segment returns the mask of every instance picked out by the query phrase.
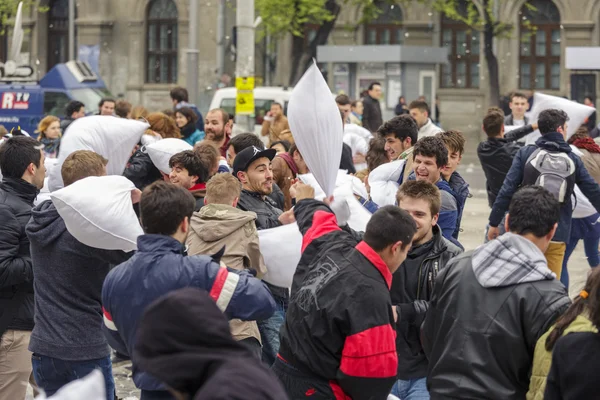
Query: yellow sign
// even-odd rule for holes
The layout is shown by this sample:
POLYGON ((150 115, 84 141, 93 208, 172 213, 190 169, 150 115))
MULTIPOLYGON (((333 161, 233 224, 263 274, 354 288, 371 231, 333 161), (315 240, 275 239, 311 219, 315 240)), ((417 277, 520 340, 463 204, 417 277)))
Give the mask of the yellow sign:
POLYGON ((239 92, 240 90, 247 91, 252 91, 255 87, 255 78, 253 77, 237 77, 236 80, 236 88, 239 92))
POLYGON ((244 91, 238 90, 236 100, 236 114, 254 114, 255 112, 254 98, 253 91, 244 91))

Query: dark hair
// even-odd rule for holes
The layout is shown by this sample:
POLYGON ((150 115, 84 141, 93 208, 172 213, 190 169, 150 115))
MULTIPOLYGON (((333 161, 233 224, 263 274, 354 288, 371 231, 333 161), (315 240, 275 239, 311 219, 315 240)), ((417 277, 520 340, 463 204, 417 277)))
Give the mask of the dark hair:
POLYGON ((545 189, 539 186, 525 186, 517 191, 513 196, 509 208, 509 228, 510 232, 520 235, 525 235, 530 233, 537 237, 542 237, 548 234, 559 220, 560 212, 560 206, 556 198, 545 189))
POLYGON ((230 116, 228 112, 222 108, 215 108, 217 109, 213 109, 209 110, 207 114, 208 116, 208 113, 217 112, 221 113, 222 119, 225 126, 229 121, 230 120, 230 116))
POLYGON ((593 98, 590 96, 586 96, 585 95, 584 100, 587 99, 591 102, 593 103, 593 98))
POLYGON ((356 108, 358 104, 358 103, 362 103, 362 100, 358 99, 359 100, 355 100, 351 102, 351 106, 352 108, 356 108))
POLYGON ((486 115, 483 120, 483 127, 484 131, 488 137, 496 137, 501 134, 502 127, 504 124, 504 115, 502 111, 496 107, 491 107, 488 111, 486 115))
POLYGON ((120 117, 123 118, 127 118, 127 115, 131 112, 132 106, 132 104, 125 100, 120 100, 116 102, 115 107, 115 114, 120 117))
POLYGON ((185 117, 188 121, 188 123, 190 123, 194 124, 197 122, 198 118, 197 114, 190 108, 188 107, 183 107, 177 110, 176 109, 175 114, 179 113, 185 117))
POLYGON ((115 99, 107 97, 101 99, 98 105, 100 109, 102 107, 104 103, 109 102, 111 102, 115 104, 116 106, 116 102, 115 99))
POLYGON ((403 249, 411 244, 417 229, 414 219, 405 211, 395 206, 389 205, 380 208, 373 214, 367 225, 363 238, 364 242, 368 244, 374 251, 382 251, 387 247, 401 240, 403 249))
POLYGON ((175 87, 170 91, 170 95, 171 99, 176 100, 178 103, 183 102, 188 102, 189 95, 187 89, 186 89, 182 87, 175 87))
POLYGON ((39 142, 32 138, 25 136, 14 136, 0 144, 0 171, 4 177, 21 179, 31 162, 39 168, 41 167, 41 154, 40 150, 44 147, 39 142))
POLYGON ((289 152, 291 145, 291 144, 289 141, 285 140, 282 140, 271 143, 271 144, 269 148, 273 148, 275 145, 280 144, 284 147, 285 151, 285 152, 289 152))
POLYGON ((229 143, 229 146, 233 146, 233 148, 236 154, 240 153, 243 149, 254 146, 264 151, 265 146, 261 139, 257 135, 253 133, 242 133, 232 137, 229 143))
POLYGON ((75 100, 68 103, 65 110, 66 115, 67 119, 71 117, 73 113, 77 112, 83 107, 85 107, 84 103, 75 100))
POLYGON ((563 126, 569 119, 568 115, 562 110, 556 109, 548 109, 540 112, 538 119, 538 126, 539 130, 542 135, 553 132, 556 132, 558 128, 563 126))
POLYGON ((206 175, 203 179, 199 179, 198 182, 206 182, 210 176, 216 165, 218 169, 220 157, 220 153, 218 149, 212 142, 206 141, 196 143, 193 150, 206 170, 206 175))
POLYGON ((385 140, 380 137, 372 138, 369 144, 369 149, 365 157, 367 165, 369 171, 372 171, 381 165, 389 162, 389 158, 387 153, 385 149, 385 140))
POLYGON ((372 81, 368 87, 368 91, 370 91, 374 89, 374 86, 381 86, 381 83, 377 81, 374 81, 373 83, 372 81))
POLYGON ((516 91, 514 92, 512 92, 509 97, 509 101, 512 102, 513 100, 513 98, 518 97, 522 98, 527 99, 527 97, 524 93, 516 91))
POLYGON ((187 190, 179 186, 163 181, 157 181, 146 187, 143 192, 140 203, 140 217, 143 229, 146 234, 156 234, 170 236, 177 232, 179 225, 187 218, 191 218, 195 207, 195 200, 192 194, 187 190))
POLYGON ((429 203, 431 215, 433 216, 439 213, 441 208, 441 193, 437 186, 425 180, 420 181, 412 180, 408 180, 401 185, 397 193, 396 197, 398 205, 402 199, 407 197, 415 199, 423 199, 429 203))
POLYGON ((418 109, 422 112, 426 112, 430 115, 430 109, 428 103, 424 101, 420 100, 416 100, 411 102, 409 106, 409 110, 416 109, 418 109))
POLYGON ((435 136, 441 138, 444 142, 449 150, 449 152, 457 152, 461 155, 465 154, 464 153, 464 148, 466 140, 464 136, 461 131, 455 130, 451 130, 437 133, 435 136))
POLYGON ((414 146, 413 155, 413 160, 417 155, 421 155, 427 157, 435 157, 436 161, 436 165, 440 168, 448 164, 448 150, 444 142, 441 138, 434 136, 421 138, 414 146))
POLYGON ((350 98, 347 95, 343 94, 339 94, 335 99, 336 103, 339 105, 347 105, 351 104, 350 98))
MULTIPOLYGON (((580 295, 576 296, 569 308, 557 319, 554 327, 546 338, 545 347, 547 351, 552 351, 557 341, 563 336, 564 332, 573 322, 578 316, 584 314, 588 309, 593 307, 595 310, 590 313, 590 319, 594 318, 591 314, 597 313, 600 302, 600 268, 593 268, 588 276, 583 290, 589 294, 587 298, 581 297, 580 295)), ((600 321, 598 317, 595 317, 596 322, 591 322, 598 328, 600 321)))
POLYGON ((403 141, 407 138, 411 138, 411 145, 413 145, 417 142, 419 129, 415 120, 409 115, 404 115, 396 116, 384 123, 377 131, 378 135, 383 138, 392 134, 398 139, 403 141))
POLYGON ((177 166, 187 169, 189 176, 198 176, 197 182, 206 182, 208 178, 208 172, 207 170, 201 161, 200 157, 192 150, 187 150, 176 154, 171 157, 169 161, 169 167, 172 168, 177 166))

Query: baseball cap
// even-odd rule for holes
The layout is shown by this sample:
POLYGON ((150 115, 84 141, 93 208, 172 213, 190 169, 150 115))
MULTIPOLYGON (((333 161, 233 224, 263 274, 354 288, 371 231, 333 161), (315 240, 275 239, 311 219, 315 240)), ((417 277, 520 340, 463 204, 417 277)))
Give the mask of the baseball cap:
POLYGON ((234 160, 233 167, 233 172, 236 176, 238 171, 246 171, 250 164, 257 159, 265 157, 272 161, 276 154, 276 149, 260 149, 254 145, 243 150, 237 154, 234 160))

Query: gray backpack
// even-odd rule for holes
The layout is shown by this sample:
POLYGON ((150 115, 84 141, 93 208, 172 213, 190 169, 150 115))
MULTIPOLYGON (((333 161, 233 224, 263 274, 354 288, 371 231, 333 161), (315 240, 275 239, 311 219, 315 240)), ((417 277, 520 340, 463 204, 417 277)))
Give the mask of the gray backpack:
POLYGON ((522 185, 535 185, 543 187, 547 190, 558 200, 561 205, 565 204, 572 194, 574 190, 576 169, 575 164, 568 154, 563 152, 555 152, 540 148, 537 148, 526 161, 523 177, 522 185))

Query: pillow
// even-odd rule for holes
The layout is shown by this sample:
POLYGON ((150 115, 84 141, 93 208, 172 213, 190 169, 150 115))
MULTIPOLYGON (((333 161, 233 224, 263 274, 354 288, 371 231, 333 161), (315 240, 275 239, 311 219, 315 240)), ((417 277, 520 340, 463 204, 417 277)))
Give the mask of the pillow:
POLYGON ((74 238, 88 246, 101 249, 131 251, 137 249, 137 237, 144 234, 134 210, 131 197, 131 193, 135 188, 134 184, 125 177, 114 176, 90 177, 77 181, 65 188, 53 192, 49 195, 59 214, 63 219, 68 230, 74 238))
POLYGON ((170 138, 166 138, 151 144, 145 147, 145 151, 149 156, 157 169, 166 174, 170 174, 171 170, 169 166, 169 161, 172 156, 183 151, 189 150, 193 150, 193 146, 186 142, 180 139, 170 138))
POLYGON ((49 188, 51 192, 64 187, 61 174, 61 169, 65 159, 72 153, 78 150, 90 150, 99 154, 108 160, 107 175, 122 175, 133 150, 144 132, 150 126, 147 122, 125 119, 109 116, 90 116, 77 119, 70 124, 61 140, 60 150, 57 165, 49 175, 49 188))
MULTIPOLYGON (((535 92, 533 106, 529 114, 530 123, 537 121, 540 113, 545 110, 554 108, 563 110, 568 114, 569 120, 567 123, 567 138, 573 135, 577 130, 596 109, 564 98, 535 92)), ((526 145, 534 144, 537 139, 542 137, 538 129, 526 137, 526 145)))
POLYGON ((368 180, 370 188, 370 192, 372 201, 381 207, 388 205, 395 205, 396 201, 396 194, 399 187, 399 180, 403 170, 405 162, 405 160, 398 160, 383 164, 378 167, 369 174, 368 180))
POLYGON ((301 257, 302 237, 297 224, 294 223, 270 229, 262 230, 258 230, 260 250, 267 268, 267 272, 262 279, 271 284, 280 287, 290 288, 292 284, 294 274, 301 257))
POLYGON ((59 160, 55 159, 45 158, 44 165, 46 169, 46 176, 44 180, 44 185, 38 194, 34 202, 34 206, 36 206, 47 200, 50 200, 50 191, 48 187, 49 175, 51 172, 51 170, 55 168, 58 161, 59 160))
POLYGON ((328 86, 315 62, 314 62, 297 84, 292 92, 289 102, 287 118, 296 144, 308 167, 327 196, 333 195, 337 172, 339 168, 342 153, 343 141, 343 126, 339 110, 328 86))

